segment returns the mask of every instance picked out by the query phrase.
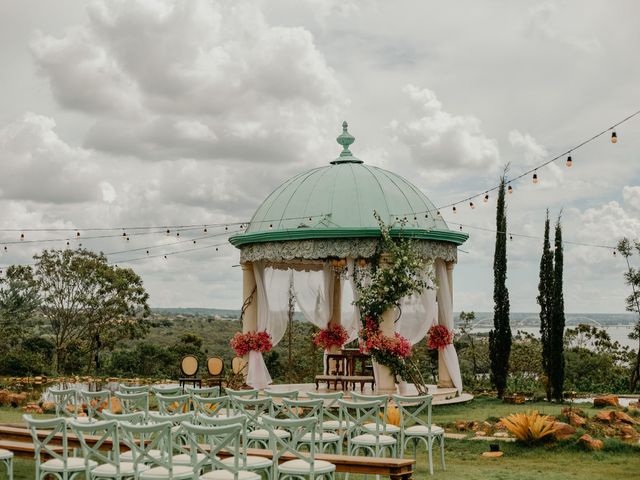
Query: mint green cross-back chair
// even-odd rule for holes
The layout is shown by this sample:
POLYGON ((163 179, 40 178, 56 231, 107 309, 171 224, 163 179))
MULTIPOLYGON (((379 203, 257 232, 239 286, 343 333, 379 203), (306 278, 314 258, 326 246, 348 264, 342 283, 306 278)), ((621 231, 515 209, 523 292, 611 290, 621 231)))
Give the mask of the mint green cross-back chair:
MULTIPOLYGON (((118 423, 114 420, 103 420, 90 423, 84 423, 71 420, 69 426, 80 442, 85 463, 86 470, 85 479, 107 479, 120 480, 134 477, 136 472, 133 463, 121 461, 120 454, 120 444, 118 423), (99 464, 91 469, 89 461, 94 461, 99 464), (88 442, 88 436, 93 437, 88 442)), ((148 468, 144 465, 139 465, 138 472, 148 468)))
MULTIPOLYGON (((282 399, 290 419, 291 418, 308 418, 313 417, 318 419, 317 432, 314 439, 320 452, 325 454, 328 448, 332 448, 333 453, 339 454, 341 451, 343 436, 336 433, 328 431, 324 431, 321 427, 324 416, 324 402, 320 399, 296 400, 282 399)), ((299 444, 308 446, 312 440, 311 433, 307 433, 301 437, 299 444)))
POLYGON ((120 402, 123 413, 127 414, 130 413, 140 412, 144 413, 146 419, 149 411, 149 392, 128 393, 124 393, 116 391, 114 395, 120 402))
POLYGON ((399 409, 400 415, 400 453, 402 457, 409 444, 413 444, 414 454, 415 459, 417 456, 417 444, 423 442, 427 450, 430 475, 433 474, 433 445, 437 439, 440 445, 440 457, 442 469, 445 470, 444 441, 444 428, 432 424, 432 396, 428 395, 411 397, 396 395, 392 395, 394 400, 399 409))
MULTIPOLYGON (((384 434, 393 436, 397 438, 401 428, 388 422, 388 413, 390 396, 386 394, 377 395, 363 394, 355 392, 351 392, 351 397, 353 401, 365 402, 370 401, 382 401, 382 415, 383 419, 382 424, 384 434)), ((365 429, 369 429, 373 433, 376 427, 371 423, 364 425, 365 429)))
POLYGON ((248 471, 243 469, 244 462, 242 449, 240 449, 242 425, 238 423, 222 426, 214 426, 196 425, 186 421, 183 426, 188 435, 190 448, 192 455, 192 463, 196 472, 211 468, 211 470, 198 476, 200 480, 261 480, 261 476, 254 472, 248 471), (223 462, 220 455, 223 450, 226 454, 231 453, 232 462, 223 462), (198 455, 203 455, 205 459, 198 461, 198 455))
POLYGON ((175 395, 168 395, 156 394, 156 399, 158 407, 158 412, 162 414, 167 415, 186 413, 191 410, 191 398, 189 394, 175 395))
POLYGON ((159 384, 153 385, 150 389, 153 394, 158 395, 158 394, 167 396, 178 395, 183 394, 182 389, 179 385, 175 384, 159 384))
POLYGON ((221 390, 219 386, 205 387, 185 386, 185 392, 192 396, 197 395, 201 397, 217 397, 221 396, 220 390, 221 390))
POLYGON ((278 418, 288 418, 288 412, 286 411, 286 407, 283 401, 285 399, 293 400, 297 400, 299 395, 299 391, 294 391, 282 392, 265 389, 264 394, 269 397, 272 401, 272 411, 271 416, 278 418))
POLYGON ((239 390, 225 388, 225 394, 229 397, 231 406, 234 410, 234 415, 239 413, 235 401, 237 399, 257 399, 259 393, 257 389, 239 390))
POLYGON ((136 472, 135 479, 140 480, 183 480, 192 479, 196 473, 191 466, 173 464, 173 445, 172 424, 167 422, 145 425, 135 425, 123 421, 120 426, 127 445, 131 448, 132 460, 136 472), (143 472, 139 467, 143 465, 146 467, 143 472))
POLYGON ((362 453, 371 456, 379 457, 386 456, 395 457, 397 453, 397 439, 384 433, 383 421, 381 414, 384 404, 383 400, 359 401, 339 400, 341 416, 342 420, 349 425, 346 432, 347 442, 347 455, 355 455, 362 453))
MULTIPOLYGON (((273 402, 270 397, 256 399, 248 399, 236 398, 232 400, 238 413, 247 416, 248 422, 247 447, 268 448, 269 438, 269 429, 263 424, 262 419, 265 415, 273 415, 273 402)), ((289 432, 279 429, 274 433, 283 438, 291 436, 289 432)))
POLYGON ((7 475, 8 480, 13 480, 13 461, 14 455, 12 451, 0 448, 0 462, 4 464, 6 469, 7 475))
POLYGON ((149 393, 150 389, 151 388, 147 385, 130 385, 120 384, 118 387, 118 391, 122 393, 139 393, 144 392, 149 393))
POLYGON ((228 396, 210 397, 203 397, 195 394, 191 396, 192 405, 194 413, 199 416, 213 417, 226 416, 233 416, 235 410, 231 408, 230 400, 228 396))
POLYGON ((102 390, 95 392, 91 392, 84 390, 79 390, 78 395, 80 403, 86 405, 87 413, 87 417, 90 421, 102 419, 102 411, 110 407, 111 392, 108 390, 102 390))
POLYGON ((324 415, 325 419, 322 422, 321 426, 323 430, 340 434, 344 432, 348 426, 346 423, 343 423, 340 417, 340 410, 338 400, 344 398, 344 392, 337 392, 325 393, 307 392, 310 399, 322 399, 324 403, 324 415))
POLYGON ((315 417, 292 419, 278 419, 268 416, 264 416, 263 421, 269 432, 269 448, 273 453, 274 479, 279 480, 289 478, 308 478, 312 480, 319 478, 327 480, 333 479, 336 467, 328 461, 316 459, 316 433, 319 419, 315 417), (299 447, 301 440, 305 435, 309 435, 309 452, 300 452, 299 447), (291 437, 281 437, 273 433, 279 430, 291 432, 291 437), (287 453, 294 455, 296 459, 280 462, 280 458, 287 453))
POLYGON ((170 422, 172 426, 171 430, 172 434, 172 447, 173 445, 172 460, 174 465, 190 465, 191 461, 191 456, 188 447, 188 439, 183 427, 183 423, 187 421, 193 422, 194 416, 193 412, 170 414, 164 414, 157 412, 149 412, 147 420, 149 424, 153 423, 157 424, 165 422, 170 422))
POLYGON ((48 389, 55 405, 55 413, 57 417, 72 418, 76 418, 80 412, 79 413, 80 407, 78 400, 78 392, 74 389, 52 389, 48 389))
POLYGON ((84 474, 87 470, 95 467, 97 463, 90 459, 86 465, 84 457, 69 456, 67 432, 67 418, 63 417, 51 419, 35 419, 28 415, 23 415, 23 419, 27 426, 31 435, 35 449, 35 459, 36 463, 35 480, 42 480, 49 475, 53 476, 59 480, 72 480, 79 474, 84 474), (47 435, 41 438, 40 431, 46 431, 47 435), (45 461, 41 460, 45 457, 50 457, 45 461))
MULTIPOLYGON (((242 457, 243 462, 241 469, 253 472, 264 472, 269 480, 271 478, 272 468, 272 463, 271 459, 265 457, 247 454, 247 417, 243 415, 226 417, 203 417, 199 416, 196 418, 197 424, 210 427, 220 427, 240 424, 242 427, 241 433, 242 457)), ((227 464, 233 464, 236 460, 232 457, 222 459, 222 463, 227 464)))

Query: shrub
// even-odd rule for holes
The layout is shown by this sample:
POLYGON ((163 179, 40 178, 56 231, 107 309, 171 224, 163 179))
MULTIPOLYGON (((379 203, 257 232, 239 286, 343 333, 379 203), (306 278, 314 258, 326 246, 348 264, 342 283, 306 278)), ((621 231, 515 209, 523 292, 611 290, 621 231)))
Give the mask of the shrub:
POLYGON ((517 413, 501 419, 501 421, 510 432, 515 436, 518 441, 526 443, 536 443, 550 438, 558 430, 549 416, 542 416, 535 410, 525 413, 517 413))

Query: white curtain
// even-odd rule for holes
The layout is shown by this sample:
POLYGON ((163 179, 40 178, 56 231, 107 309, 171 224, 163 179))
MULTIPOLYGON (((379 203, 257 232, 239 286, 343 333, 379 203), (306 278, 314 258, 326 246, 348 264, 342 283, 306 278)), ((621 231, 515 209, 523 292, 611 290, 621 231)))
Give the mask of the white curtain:
POLYGON ((431 288, 424 288, 420 294, 415 294, 409 297, 403 298, 401 302, 401 316, 399 320, 395 325, 395 331, 407 339, 414 345, 425 337, 429 328, 437 322, 436 290, 430 285, 431 288))
POLYGON ((332 315, 334 283, 334 276, 333 271, 329 265, 325 264, 324 269, 317 271, 293 271, 293 286, 295 294, 296 302, 306 320, 321 329, 325 329, 332 315))
POLYGON ((353 258, 347 258, 347 276, 341 283, 341 323, 343 327, 347 331, 348 337, 347 343, 355 340, 358 336, 361 324, 359 310, 354 303, 358 297, 358 293, 356 288, 354 275, 355 263, 353 258))
MULTIPOLYGON (((286 332, 288 321, 288 313, 289 291, 291 283, 291 271, 275 269, 270 267, 265 268, 263 262, 254 262, 254 274, 256 282, 257 320, 257 331, 265 330, 271 335, 274 348, 280 342, 286 332)), ((246 383, 254 388, 263 389, 273 382, 260 352, 251 351, 249 355, 248 370, 246 383)))
MULTIPOLYGON (((449 284, 446 265, 443 259, 436 259, 435 264, 437 288, 438 318, 438 323, 445 326, 452 332, 454 327, 453 318, 453 313, 452 292, 449 284)), ((448 344, 443 351, 443 356, 445 365, 453 383, 460 394, 462 391, 462 381, 457 353, 453 344, 448 344)))

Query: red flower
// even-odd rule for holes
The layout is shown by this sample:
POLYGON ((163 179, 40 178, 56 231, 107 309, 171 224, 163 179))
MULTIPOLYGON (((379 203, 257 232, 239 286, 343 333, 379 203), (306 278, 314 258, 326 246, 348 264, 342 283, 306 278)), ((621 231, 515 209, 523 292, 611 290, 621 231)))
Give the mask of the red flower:
POLYGON ((344 343, 348 340, 348 334, 344 328, 339 324, 332 324, 330 323, 326 329, 322 329, 313 336, 313 343, 327 350, 333 347, 341 348, 344 343))
POLYGON ((404 337, 397 333, 392 337, 386 336, 380 332, 371 335, 361 344, 360 351, 375 352, 393 357, 406 358, 412 355, 412 347, 410 342, 404 337))
POLYGON ((427 343, 429 349, 444 349, 445 347, 453 342, 453 333, 444 326, 442 325, 434 325, 429 329, 428 334, 427 343))
POLYGON ((272 342, 270 334, 265 331, 258 332, 236 333, 230 341, 230 345, 235 351, 237 356, 243 356, 252 351, 258 351, 262 353, 269 352, 272 348, 272 342))

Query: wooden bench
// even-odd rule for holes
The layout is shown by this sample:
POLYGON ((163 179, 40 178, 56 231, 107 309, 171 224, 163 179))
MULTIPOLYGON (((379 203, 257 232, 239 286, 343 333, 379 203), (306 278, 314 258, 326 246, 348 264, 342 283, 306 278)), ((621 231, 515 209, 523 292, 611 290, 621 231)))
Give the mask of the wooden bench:
MULTIPOLYGON (((14 453, 14 456, 24 458, 29 458, 33 459, 35 455, 35 447, 32 442, 28 441, 20 441, 4 440, 0 440, 0 449, 8 450, 14 453)), ((57 452, 62 453, 62 447, 52 447, 53 450, 57 452)))
MULTIPOLYGON (((412 459, 407 459, 385 458, 316 453, 315 458, 318 460, 324 460, 336 465, 336 472, 379 475, 386 476, 393 480, 407 480, 411 479, 413 472, 413 467, 416 462, 412 459)), ((271 450, 248 448, 246 454, 273 459, 273 453, 271 450)), ((285 453, 280 458, 280 462, 297 459, 292 453, 285 453)), ((220 456, 229 456, 231 452, 220 452, 220 456)))

